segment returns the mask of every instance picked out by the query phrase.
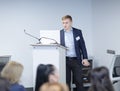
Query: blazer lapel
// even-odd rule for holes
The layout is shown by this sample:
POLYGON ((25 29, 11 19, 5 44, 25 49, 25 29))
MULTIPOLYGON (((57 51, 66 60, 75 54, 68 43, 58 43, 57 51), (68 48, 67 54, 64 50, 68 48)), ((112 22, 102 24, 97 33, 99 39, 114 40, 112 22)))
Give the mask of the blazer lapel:
POLYGON ((77 43, 76 45, 77 42, 76 41, 76 35, 77 37, 74 27, 73 29, 73 35, 75 48, 76 48, 77 43))

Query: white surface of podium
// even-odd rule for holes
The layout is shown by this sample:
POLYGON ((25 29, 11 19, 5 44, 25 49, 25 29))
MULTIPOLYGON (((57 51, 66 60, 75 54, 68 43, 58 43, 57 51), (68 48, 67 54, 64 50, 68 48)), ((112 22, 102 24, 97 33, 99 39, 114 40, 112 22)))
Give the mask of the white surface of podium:
POLYGON ((66 48, 58 44, 34 44, 32 45, 33 47, 33 84, 34 82, 33 86, 34 84, 33 88, 35 86, 35 82, 36 74, 37 66, 40 64, 52 64, 56 66, 59 72, 60 78, 59 82, 64 83, 66 83, 66 65, 65 56, 66 48))

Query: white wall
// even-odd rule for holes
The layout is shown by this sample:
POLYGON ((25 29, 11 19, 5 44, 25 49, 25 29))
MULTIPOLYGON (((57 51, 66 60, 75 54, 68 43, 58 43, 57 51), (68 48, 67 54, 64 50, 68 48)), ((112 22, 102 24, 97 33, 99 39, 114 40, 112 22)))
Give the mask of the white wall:
POLYGON ((0 0, 0 55, 12 55, 12 60, 15 60, 21 62, 24 66, 24 70, 23 75, 21 81, 21 83, 27 87, 29 87, 33 85, 32 78, 33 80, 32 63, 32 47, 29 45, 38 42, 34 39, 30 38, 24 34, 23 30, 25 29, 29 32, 38 37, 39 37, 39 31, 42 30, 49 30, 47 29, 54 30, 60 30, 62 27, 61 21, 61 17, 64 15, 69 14, 73 17, 73 22, 74 22, 73 26, 77 28, 79 28, 83 30, 83 34, 85 39, 89 55, 90 57, 92 54, 92 32, 91 34, 92 26, 92 21, 91 4, 91 0, 83 0, 69 1, 69 2, 66 0, 41 0, 16 0, 0 0))
POLYGON ((111 49, 116 51, 117 54, 120 54, 120 41, 119 43, 120 35, 120 14, 119 10, 120 8, 119 4, 120 6, 120 1, 118 0, 112 1, 114 0, 93 0, 92 6, 93 10, 93 42, 94 40, 93 45, 94 43, 93 48, 94 52, 93 52, 95 57, 98 61, 97 60, 99 66, 100 65, 105 65, 109 67, 110 64, 109 64, 111 60, 109 59, 111 59, 111 55, 108 55, 106 52, 107 49, 111 49))
MULTIPOLYGON (((120 0, 92 0, 93 17, 93 42, 94 40, 93 45, 93 52, 95 60, 95 66, 99 66, 103 65, 109 67, 110 69, 110 64, 112 60, 112 58, 113 56, 106 53, 106 50, 109 49, 115 50, 117 54, 120 54, 120 40, 119 42, 120 36, 120 0)), ((116 83, 115 89, 116 91, 120 91, 119 82, 117 85, 116 83)))

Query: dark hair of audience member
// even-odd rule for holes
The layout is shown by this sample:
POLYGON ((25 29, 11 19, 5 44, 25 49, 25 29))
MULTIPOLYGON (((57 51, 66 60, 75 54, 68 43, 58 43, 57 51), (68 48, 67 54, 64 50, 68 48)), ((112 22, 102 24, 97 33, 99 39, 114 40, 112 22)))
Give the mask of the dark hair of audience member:
POLYGON ((39 87, 42 87, 40 86, 49 81, 49 76, 50 74, 54 74, 55 68, 52 64, 46 64, 48 65, 41 64, 37 67, 36 80, 35 91, 38 91, 39 89, 39 87))
POLYGON ((10 85, 9 81, 2 77, 0 77, 0 91, 9 91, 10 87, 10 85))
POLYGON ((91 86, 88 91, 114 91, 114 89, 110 80, 109 73, 108 69, 105 67, 100 67, 93 69, 90 74, 91 78, 91 86))

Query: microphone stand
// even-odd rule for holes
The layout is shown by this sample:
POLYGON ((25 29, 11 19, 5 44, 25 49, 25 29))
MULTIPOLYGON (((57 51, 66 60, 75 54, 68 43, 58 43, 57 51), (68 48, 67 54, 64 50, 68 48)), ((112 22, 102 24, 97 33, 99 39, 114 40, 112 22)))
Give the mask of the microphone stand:
POLYGON ((51 44, 58 44, 58 42, 54 39, 46 37, 41 37, 40 40, 41 42, 41 39, 44 39, 42 38, 52 40, 56 42, 51 44))
POLYGON ((39 42, 36 44, 42 44, 41 41, 41 39, 45 38, 43 39, 49 39, 54 41, 56 42, 51 44, 58 44, 58 43, 55 39, 44 37, 38 38, 26 32, 26 30, 24 28, 24 33, 29 36, 38 40, 39 42))
POLYGON ((26 32, 25 28, 24 31, 24 33, 29 36, 38 40, 39 42, 36 44, 41 44, 41 38, 38 38, 26 32))

